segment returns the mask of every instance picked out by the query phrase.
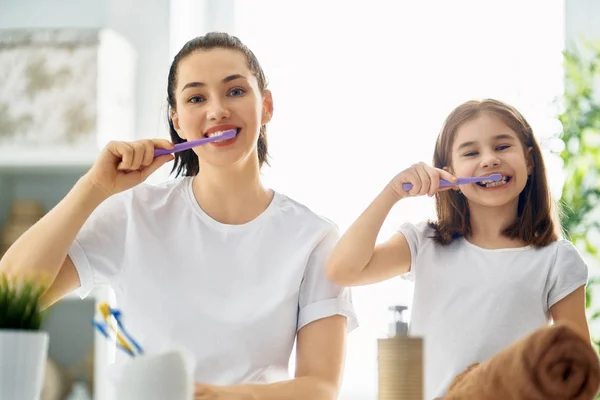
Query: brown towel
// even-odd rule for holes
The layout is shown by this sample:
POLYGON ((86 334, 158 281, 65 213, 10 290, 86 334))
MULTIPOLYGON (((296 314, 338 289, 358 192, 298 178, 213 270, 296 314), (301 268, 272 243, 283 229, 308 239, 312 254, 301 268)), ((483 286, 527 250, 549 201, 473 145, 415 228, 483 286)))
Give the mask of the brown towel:
POLYGON ((513 399, 542 400, 592 400, 598 392, 600 385, 600 363, 589 341, 576 332, 570 324, 560 323, 555 325, 538 329, 523 339, 515 343, 484 363, 472 365, 454 379, 443 400, 509 400, 513 399))

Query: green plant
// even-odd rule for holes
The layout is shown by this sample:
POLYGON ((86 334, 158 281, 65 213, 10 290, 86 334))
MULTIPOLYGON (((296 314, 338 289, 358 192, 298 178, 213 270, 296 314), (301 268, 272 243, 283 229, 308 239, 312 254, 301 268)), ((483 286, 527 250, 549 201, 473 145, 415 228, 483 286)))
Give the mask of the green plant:
MULTIPOLYGON (((566 146, 560 154, 564 167, 567 178, 562 191, 561 204, 561 221, 567 237, 576 245, 583 248, 590 257, 600 262, 600 221, 593 214, 600 211, 600 43, 584 43, 580 51, 568 51, 564 53, 565 89, 563 100, 564 111, 558 116, 563 128, 561 138, 566 146)), ((600 277, 591 277, 586 290, 586 306, 590 323, 600 319, 600 311, 593 302, 594 288, 600 285, 600 277)), ((593 339, 596 346, 600 346, 600 341, 597 337, 593 339)))
POLYGON ((0 278, 0 330, 39 330, 43 321, 44 313, 41 308, 40 299, 45 290, 45 287, 32 281, 17 282, 16 280, 10 280, 4 274, 0 278))

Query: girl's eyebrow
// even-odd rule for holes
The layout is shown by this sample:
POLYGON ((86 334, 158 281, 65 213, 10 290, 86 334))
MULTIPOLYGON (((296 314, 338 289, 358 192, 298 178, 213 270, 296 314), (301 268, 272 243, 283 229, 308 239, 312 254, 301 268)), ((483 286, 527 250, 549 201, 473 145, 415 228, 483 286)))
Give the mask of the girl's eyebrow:
MULTIPOLYGON (((511 135, 507 134, 501 134, 494 136, 493 140, 506 140, 514 142, 515 138, 511 135)), ((468 141, 462 143, 458 146, 457 150, 460 150, 464 148, 469 147, 476 144, 478 142, 474 141, 468 141)))

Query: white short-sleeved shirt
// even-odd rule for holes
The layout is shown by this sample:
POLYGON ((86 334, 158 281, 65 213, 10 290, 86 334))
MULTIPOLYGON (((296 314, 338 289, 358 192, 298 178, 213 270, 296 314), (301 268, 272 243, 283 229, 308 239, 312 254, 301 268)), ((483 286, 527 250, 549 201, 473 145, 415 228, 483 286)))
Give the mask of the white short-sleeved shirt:
POLYGON ((536 329, 549 323, 549 311, 552 306, 578 288, 587 283, 588 273, 587 267, 576 248, 567 240, 560 240, 542 248, 527 247, 500 249, 483 249, 461 238, 446 246, 437 245, 432 238, 433 230, 426 223, 414 224, 406 223, 399 229, 409 243, 411 255, 411 271, 409 275, 414 281, 414 298, 411 312, 410 335, 424 338, 425 399, 430 400, 436 397, 442 397, 453 378, 473 363, 488 360, 500 351, 536 329))
MULTIPOLYGON (((268 208, 257 219, 242 225, 226 225, 213 220, 200 208, 193 195, 191 178, 181 178, 156 186, 144 184, 109 198, 94 211, 77 236, 69 252, 79 274, 81 285, 77 292, 83 298, 97 285, 108 284, 114 289, 118 306, 122 311, 126 328, 150 354, 177 348, 187 350, 195 359, 195 380, 210 384, 266 383, 289 378, 288 365, 297 330, 316 320, 338 314, 348 317, 348 332, 358 326, 349 291, 332 283, 325 277, 324 264, 339 236, 337 228, 332 222, 315 214, 306 207, 277 192, 268 208)), ((128 357, 119 351, 116 365, 128 357)))

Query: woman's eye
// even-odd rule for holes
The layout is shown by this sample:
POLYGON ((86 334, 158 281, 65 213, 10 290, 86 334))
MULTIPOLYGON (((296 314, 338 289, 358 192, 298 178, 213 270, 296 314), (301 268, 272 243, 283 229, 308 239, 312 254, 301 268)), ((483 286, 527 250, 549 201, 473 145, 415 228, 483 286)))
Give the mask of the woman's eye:
POLYGON ((190 103, 198 103, 204 101, 204 99, 200 96, 193 96, 187 101, 190 103))
POLYGON ((241 96, 244 94, 245 94, 245 90, 244 90, 240 88, 234 88, 236 89, 232 89, 229 93, 229 95, 236 97, 241 96))

